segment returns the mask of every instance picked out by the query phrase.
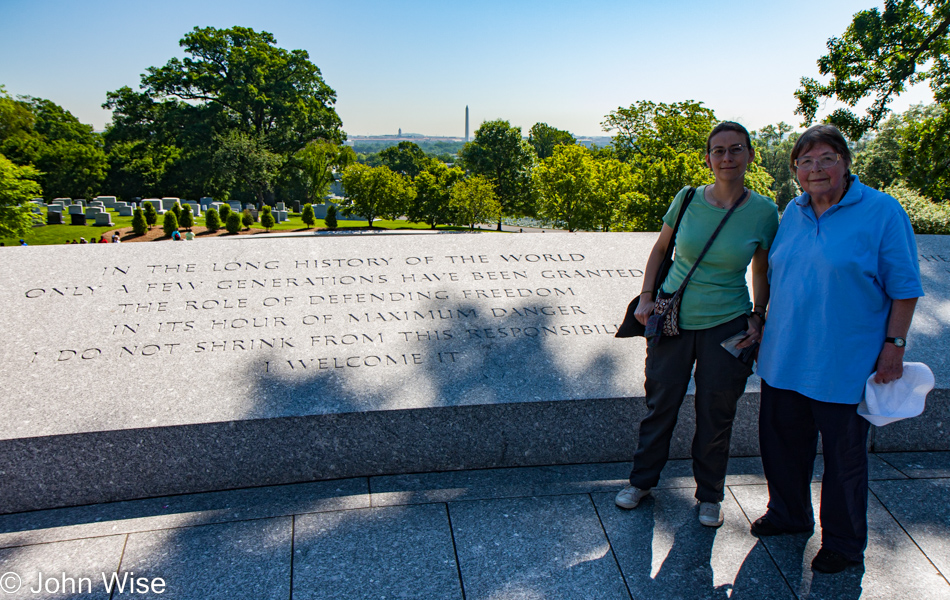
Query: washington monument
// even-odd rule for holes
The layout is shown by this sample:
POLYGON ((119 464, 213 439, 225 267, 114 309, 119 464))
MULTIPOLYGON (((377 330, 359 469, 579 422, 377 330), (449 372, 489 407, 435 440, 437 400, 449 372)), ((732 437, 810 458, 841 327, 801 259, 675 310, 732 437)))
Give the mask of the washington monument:
POLYGON ((465 142, 469 142, 469 108, 467 104, 465 111, 465 142))

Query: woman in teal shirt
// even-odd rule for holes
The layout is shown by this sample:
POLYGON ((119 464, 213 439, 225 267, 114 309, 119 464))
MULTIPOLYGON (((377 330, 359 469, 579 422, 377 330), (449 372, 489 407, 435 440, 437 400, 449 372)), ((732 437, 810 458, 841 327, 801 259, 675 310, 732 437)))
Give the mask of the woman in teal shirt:
MULTIPOLYGON (((618 493, 614 502, 622 508, 635 508, 657 483, 668 458, 672 433, 695 365, 695 393, 696 429, 692 446, 693 473, 697 484, 696 497, 699 502, 699 522, 715 528, 723 523, 721 508, 732 426, 739 397, 743 394, 752 367, 725 350, 720 343, 740 332, 747 332, 743 347, 758 342, 769 297, 767 254, 778 227, 777 206, 769 199, 745 188, 745 171, 755 156, 747 130, 736 122, 722 122, 713 129, 707 140, 706 164, 714 171, 715 183, 698 188, 683 217, 675 241, 672 230, 689 188, 678 193, 664 218, 664 224, 646 265, 644 282, 653 282, 669 244, 675 243, 674 263, 661 289, 669 294, 677 290, 730 207, 736 208, 686 285, 680 309, 678 336, 665 337, 647 350, 645 391, 648 413, 640 425, 638 445, 628 486, 618 493), (754 303, 750 299, 745 273, 752 262, 754 303)), ((644 325, 654 308, 653 289, 643 289, 635 315, 644 325)))

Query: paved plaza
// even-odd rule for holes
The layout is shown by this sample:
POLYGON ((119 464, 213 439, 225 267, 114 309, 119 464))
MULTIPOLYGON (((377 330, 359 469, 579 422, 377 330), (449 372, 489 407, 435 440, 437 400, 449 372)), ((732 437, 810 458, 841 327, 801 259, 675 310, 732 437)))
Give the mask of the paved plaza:
MULTIPOLYGON (((109 598, 101 574, 127 583, 123 594, 114 589, 111 597, 197 599, 378 599, 389 598, 490 600, 525 599, 873 599, 950 599, 950 452, 872 454, 869 545, 865 567, 830 576, 811 572, 809 565, 820 544, 817 534, 758 539, 749 534, 749 523, 764 512, 768 496, 758 457, 732 459, 724 504, 725 524, 717 530, 698 525, 688 460, 671 461, 655 494, 634 511, 617 509, 612 498, 625 481, 630 465, 618 463, 466 471, 360 478, 167 497, 0 516, 0 573, 4 587, 20 582, 19 592, 0 594, 0 598, 109 598)), ((822 467, 819 458, 815 504, 822 467)))

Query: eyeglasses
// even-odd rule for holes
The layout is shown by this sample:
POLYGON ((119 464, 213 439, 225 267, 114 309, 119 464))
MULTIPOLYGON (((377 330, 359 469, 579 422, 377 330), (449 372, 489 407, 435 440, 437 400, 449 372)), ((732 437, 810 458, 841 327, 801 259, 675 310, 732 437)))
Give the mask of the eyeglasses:
POLYGON ((826 170, 836 165, 841 160, 841 155, 839 154, 832 155, 827 154, 819 157, 817 159, 811 158, 796 159, 794 162, 796 169, 803 171, 811 171, 817 167, 826 170))
POLYGON ((740 144, 737 144, 726 148, 719 146, 713 147, 708 154, 716 158, 721 158, 725 156, 727 152, 733 156, 737 156, 746 151, 746 147, 740 144))

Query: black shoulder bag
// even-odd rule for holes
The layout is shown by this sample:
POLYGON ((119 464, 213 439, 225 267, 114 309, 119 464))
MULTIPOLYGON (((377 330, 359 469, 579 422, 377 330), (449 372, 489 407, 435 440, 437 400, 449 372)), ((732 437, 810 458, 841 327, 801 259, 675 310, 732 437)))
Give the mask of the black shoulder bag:
MULTIPOLYGON (((666 278, 673 263, 672 258, 678 229, 688 206, 692 200, 696 190, 691 187, 685 197, 674 226, 672 236, 664 257, 656 276, 652 290, 652 299, 656 299, 657 294, 666 278)), ((645 337, 645 326, 638 321, 635 316, 635 311, 639 303, 639 295, 629 303, 622 323, 615 334, 615 338, 645 337)))

